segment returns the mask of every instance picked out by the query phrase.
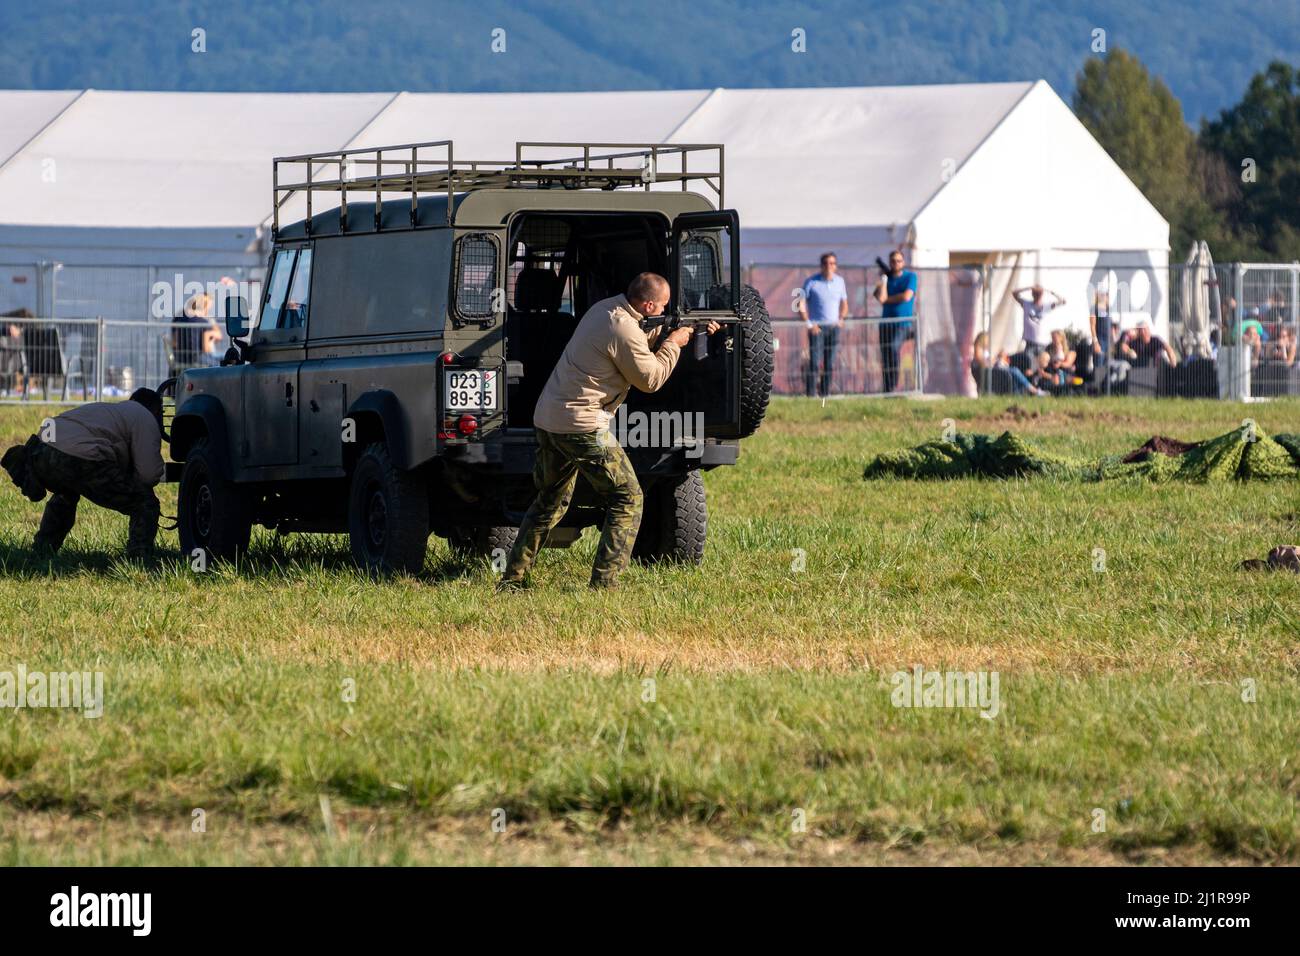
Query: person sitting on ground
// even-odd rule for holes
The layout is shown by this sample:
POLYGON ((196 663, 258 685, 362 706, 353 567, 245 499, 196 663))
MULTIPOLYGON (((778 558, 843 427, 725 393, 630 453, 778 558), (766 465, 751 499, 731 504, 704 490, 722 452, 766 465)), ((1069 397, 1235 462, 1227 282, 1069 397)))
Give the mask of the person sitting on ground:
POLYGON ((1018 395, 1025 394, 1036 396, 1043 396, 1049 394, 1031 383, 1020 369, 1010 364, 1009 357, 1005 351, 999 351, 995 358, 991 353, 988 332, 980 332, 976 337, 973 344, 972 369, 977 385, 982 389, 986 381, 1004 380, 1010 393, 1018 395))
POLYGON ((127 402, 95 402, 79 406, 50 419, 22 445, 12 446, 0 459, 0 463, 25 496, 35 503, 51 493, 33 543, 33 551, 41 557, 57 553, 74 525, 80 497, 129 516, 127 555, 133 559, 152 556, 161 511, 154 487, 163 479, 165 468, 161 452, 163 432, 163 401, 153 389, 139 388, 127 402))
POLYGON ((1064 330, 1058 329, 1051 332, 1051 343, 1043 358, 1046 373, 1053 386, 1059 389, 1069 388, 1076 377, 1077 352, 1070 348, 1064 330))
POLYGON ((1143 318, 1138 320, 1135 329, 1121 341, 1120 349, 1122 357, 1128 361, 1133 368, 1147 367, 1161 359, 1171 366, 1177 366, 1177 357, 1165 341, 1152 333, 1149 319, 1143 318))
POLYGON ((1247 321, 1243 323, 1242 340, 1242 345, 1250 349, 1250 363, 1252 367, 1258 366, 1263 355, 1264 339, 1260 323, 1247 321))
POLYGON ((1243 336, 1249 331, 1253 331, 1260 343, 1268 343, 1271 337, 1260 317, 1260 308, 1251 306, 1241 324, 1243 336))
POLYGON ((1269 349, 1270 359, 1279 362, 1289 368, 1295 365, 1296 361, 1297 346, 1295 334, 1291 327, 1283 325, 1278 331, 1278 336, 1269 349))

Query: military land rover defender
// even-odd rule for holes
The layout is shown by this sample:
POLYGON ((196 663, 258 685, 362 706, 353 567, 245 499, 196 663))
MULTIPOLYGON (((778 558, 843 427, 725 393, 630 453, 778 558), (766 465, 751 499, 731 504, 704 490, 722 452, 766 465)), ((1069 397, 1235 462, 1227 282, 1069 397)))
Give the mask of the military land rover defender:
MULTIPOLYGON (((701 561, 708 514, 701 471, 737 462, 739 440, 755 432, 768 405, 773 367, 773 337, 763 300, 740 280, 738 214, 725 208, 722 146, 519 143, 513 161, 462 161, 446 141, 275 159, 272 247, 259 308, 233 307, 225 315, 233 346, 219 367, 187 370, 170 384, 176 407, 169 431, 171 480, 179 480, 178 529, 182 553, 229 561, 248 547, 253 523, 284 532, 348 533, 354 558, 367 570, 415 572, 423 566, 429 534, 445 537, 461 554, 484 555, 508 548, 533 494, 533 406, 582 315, 591 304, 624 290, 633 276, 650 270, 668 277, 674 294, 662 324, 719 322, 722 328, 685 350, 667 385, 652 395, 632 391, 622 414, 640 440, 624 442, 645 491, 645 508, 634 554, 640 561, 701 561), (711 192, 717 204, 689 188, 693 183, 711 192)), ((580 482, 571 509, 546 544, 563 548, 603 517, 592 492, 580 482)))

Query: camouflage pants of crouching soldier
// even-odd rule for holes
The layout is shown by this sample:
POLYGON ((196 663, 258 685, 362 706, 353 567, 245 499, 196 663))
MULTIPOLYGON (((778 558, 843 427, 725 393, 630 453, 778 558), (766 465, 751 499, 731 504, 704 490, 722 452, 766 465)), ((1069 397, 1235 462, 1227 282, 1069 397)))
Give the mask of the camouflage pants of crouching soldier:
POLYGON ((522 522, 502 580, 505 585, 522 583, 551 530, 564 516, 570 505, 578 476, 582 476, 593 488, 607 509, 589 584, 595 588, 615 586, 619 576, 628 566, 641 519, 643 496, 639 481, 623 448, 608 430, 574 434, 558 434, 536 429, 538 451, 533 477, 538 493, 522 522))
POLYGON ((38 440, 28 445, 27 465, 31 473, 52 495, 45 508, 33 545, 36 550, 58 551, 74 525, 79 501, 83 496, 95 504, 127 515, 129 519, 127 554, 134 557, 147 556, 152 550, 159 525, 160 507, 155 491, 112 463, 76 458, 38 440))

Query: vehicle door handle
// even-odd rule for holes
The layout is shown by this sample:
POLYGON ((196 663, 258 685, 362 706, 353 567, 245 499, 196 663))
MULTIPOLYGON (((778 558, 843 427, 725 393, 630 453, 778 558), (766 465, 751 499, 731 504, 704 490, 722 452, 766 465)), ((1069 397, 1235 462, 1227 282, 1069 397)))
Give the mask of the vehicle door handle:
POLYGON ((293 403, 293 391, 294 391, 292 383, 286 382, 285 387, 286 406, 292 407, 293 403))

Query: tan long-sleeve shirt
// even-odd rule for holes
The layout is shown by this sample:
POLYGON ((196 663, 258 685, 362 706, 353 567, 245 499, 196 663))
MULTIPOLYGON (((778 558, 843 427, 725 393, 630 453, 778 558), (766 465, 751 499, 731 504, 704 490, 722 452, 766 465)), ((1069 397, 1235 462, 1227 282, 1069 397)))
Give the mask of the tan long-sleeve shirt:
POLYGON ((152 487, 164 478, 164 463, 161 454, 162 437, 156 420, 151 412, 140 403, 131 401, 89 403, 72 409, 54 418, 50 429, 43 429, 38 432, 47 443, 72 457, 114 465, 122 471, 133 473, 142 484, 152 487))
POLYGON ((641 316, 622 295, 598 301, 585 313, 539 397, 534 414, 534 427, 557 434, 588 432, 608 427, 609 421, 632 387, 648 393, 657 391, 669 378, 680 356, 680 348, 672 342, 665 342, 657 352, 651 351, 649 335, 640 326, 641 316))

